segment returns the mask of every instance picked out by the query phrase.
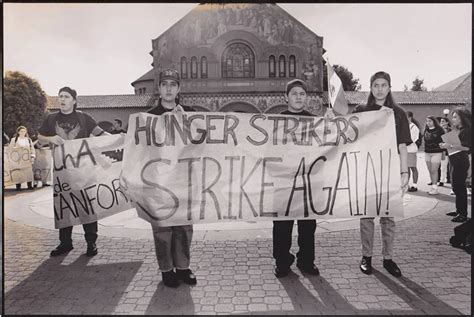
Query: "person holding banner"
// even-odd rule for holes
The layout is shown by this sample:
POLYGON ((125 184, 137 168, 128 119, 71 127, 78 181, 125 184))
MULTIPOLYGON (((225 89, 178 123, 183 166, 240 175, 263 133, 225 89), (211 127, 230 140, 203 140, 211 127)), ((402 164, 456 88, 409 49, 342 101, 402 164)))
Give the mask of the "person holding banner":
MULTIPOLYGON (((19 126, 16 131, 14 138, 11 139, 10 143, 10 147, 13 148, 27 148, 29 151, 31 164, 33 164, 35 157, 35 151, 33 143, 31 139, 28 134, 27 128, 24 126, 19 126)), ((33 181, 28 181, 27 184, 28 189, 31 190, 33 189, 32 182, 33 181)), ((16 190, 19 191, 21 190, 21 183, 17 183, 19 184, 16 184, 16 190)))
MULTIPOLYGON (((60 111, 55 113, 48 114, 38 131, 38 141, 42 143, 53 143, 55 146, 63 144, 67 140, 86 138, 91 136, 110 135, 99 127, 95 120, 91 116, 76 109, 77 107, 77 91, 69 87, 64 87, 59 90, 59 97, 60 111)), ((59 237, 60 243, 55 249, 51 251, 50 256, 58 256, 66 253, 73 249, 72 238, 72 234, 73 226, 62 228, 59 229, 59 237)), ((96 244, 98 228, 98 223, 96 221, 91 223, 83 224, 83 228, 85 233, 85 239, 87 243, 87 256, 94 256, 98 252, 96 244)))
POLYGON ((472 117, 470 111, 464 108, 455 108, 452 113, 452 122, 453 130, 451 133, 455 132, 459 138, 454 141, 448 141, 448 138, 444 138, 447 140, 439 144, 441 148, 448 150, 449 156, 449 162, 451 166, 451 177, 450 177, 453 190, 456 196, 456 211, 452 214, 447 214, 455 216, 451 221, 454 222, 464 222, 468 220, 467 215, 467 195, 466 180, 470 164, 469 159, 471 152, 472 143, 471 128, 471 123, 472 117))
MULTIPOLYGON (((294 224, 294 220, 282 220, 280 221, 273 221, 273 256, 276 261, 276 265, 274 273, 277 278, 285 277, 289 274, 290 268, 295 259, 294 255, 290 253, 292 238, 292 232, 294 224)), ((314 265, 315 255, 315 234, 317 223, 314 219, 312 220, 297 220, 298 230, 298 241, 299 251, 297 254, 297 267, 303 272, 315 276, 319 275, 319 269, 314 265)), ((307 94, 307 85, 303 80, 295 79, 290 81, 286 85, 285 98, 288 104, 288 110, 281 112, 281 114, 303 116, 312 116, 314 115, 304 109, 306 104, 307 94)))
MULTIPOLYGON (((407 191, 408 183, 407 145, 412 143, 407 115, 403 109, 394 101, 391 92, 391 79, 388 73, 381 71, 371 76, 370 81, 370 95, 369 93, 367 104, 358 106, 354 109, 353 113, 379 110, 383 107, 388 107, 394 111, 396 136, 400 161, 401 180, 402 194, 407 191)), ((383 267, 391 274, 396 277, 401 277, 401 271, 397 265, 392 259, 395 233, 395 222, 393 217, 380 217, 382 241, 383 267)), ((362 259, 360 263, 360 269, 365 274, 372 274, 372 256, 374 233, 374 217, 360 219, 360 228, 362 248, 362 259)))
MULTIPOLYGON (((152 224, 152 228, 154 240, 157 261, 162 274, 162 279, 164 284, 169 287, 177 287, 180 280, 190 285, 195 285, 197 280, 195 275, 190 268, 190 249, 193 233, 193 225, 186 225, 163 227, 152 224)), ((184 105, 180 105, 178 94, 180 90, 180 82, 178 70, 170 69, 166 69, 159 73, 159 89, 160 95, 157 106, 154 107, 147 112, 152 114, 159 115, 169 112, 175 113, 185 111, 185 112, 194 111, 194 109, 184 105)))

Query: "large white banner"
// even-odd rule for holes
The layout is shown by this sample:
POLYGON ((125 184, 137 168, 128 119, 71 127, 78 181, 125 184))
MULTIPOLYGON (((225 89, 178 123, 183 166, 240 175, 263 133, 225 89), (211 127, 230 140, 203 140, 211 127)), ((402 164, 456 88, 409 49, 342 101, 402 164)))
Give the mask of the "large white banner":
POLYGON ((121 181, 122 188, 133 203, 140 217, 150 222, 165 226, 227 221, 272 220, 367 217, 372 216, 403 216, 400 183, 400 170, 393 112, 387 109, 332 118, 262 114, 224 113, 202 113, 198 112, 157 115, 142 113, 131 115, 124 147, 125 151, 121 181))
POLYGON ((33 181, 33 173, 30 149, 23 147, 15 147, 7 146, 3 148, 4 167, 3 172, 4 186, 10 186, 15 184, 19 184, 31 181, 33 181))
POLYGON ((132 208, 129 201, 120 188, 119 180, 122 164, 124 135, 112 135, 65 141, 63 145, 53 146, 52 151, 53 160, 54 196, 54 205, 55 227, 62 228, 73 225, 90 223, 125 210, 132 208))

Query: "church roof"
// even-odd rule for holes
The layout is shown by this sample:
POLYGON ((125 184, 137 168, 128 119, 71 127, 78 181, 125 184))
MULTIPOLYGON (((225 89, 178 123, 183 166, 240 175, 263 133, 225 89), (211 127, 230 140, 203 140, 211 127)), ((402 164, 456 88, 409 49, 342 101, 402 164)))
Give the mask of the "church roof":
POLYGON ((152 69, 150 70, 139 78, 132 82, 131 85, 134 86, 137 82, 146 81, 154 81, 154 69, 152 69))
POLYGON ((433 91, 464 91, 471 90, 471 72, 469 72, 465 74, 440 86, 436 88, 433 89, 433 91))

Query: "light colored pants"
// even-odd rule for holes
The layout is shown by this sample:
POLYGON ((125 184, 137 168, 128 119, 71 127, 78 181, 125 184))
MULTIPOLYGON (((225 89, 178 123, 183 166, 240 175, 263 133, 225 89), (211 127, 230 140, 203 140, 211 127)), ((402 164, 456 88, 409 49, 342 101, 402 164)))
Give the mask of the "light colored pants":
POLYGON ((190 264, 190 249, 193 232, 193 226, 189 225, 165 227, 161 227, 152 225, 156 255, 159 267, 162 272, 166 272, 175 268, 183 270, 189 268, 190 264))
POLYGON ((441 163, 440 181, 440 182, 445 183, 447 183, 448 168, 448 164, 449 160, 448 155, 445 155, 445 159, 443 160, 442 158, 441 163))
MULTIPOLYGON (((382 238, 382 254, 384 259, 392 259, 393 252, 393 248, 395 233, 395 221, 393 217, 380 217, 381 232, 382 238)), ((374 217, 370 218, 360 218, 360 228, 362 248, 362 255, 366 257, 372 257, 373 248, 374 232, 374 217)))

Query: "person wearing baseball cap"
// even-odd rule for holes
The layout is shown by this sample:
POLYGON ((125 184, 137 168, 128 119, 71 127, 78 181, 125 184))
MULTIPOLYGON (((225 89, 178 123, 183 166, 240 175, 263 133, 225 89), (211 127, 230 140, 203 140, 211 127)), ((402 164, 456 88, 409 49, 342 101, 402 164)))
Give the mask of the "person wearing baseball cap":
MULTIPOLYGON (((352 113, 381 110, 384 107, 392 109, 394 113, 395 121, 395 132, 400 160, 400 164, 402 191, 404 193, 408 187, 408 163, 407 146, 412 142, 408 118, 406 112, 394 100, 391 93, 391 76, 386 72, 380 71, 371 76, 370 81, 370 93, 366 104, 357 106, 352 113)), ((395 234, 395 224, 394 217, 380 217, 380 222, 382 241, 383 267, 391 274, 396 277, 402 276, 401 271, 397 265, 392 259, 395 234)), ((374 217, 360 219, 360 229, 362 249, 362 259, 360 263, 360 269, 365 274, 372 274, 372 256, 374 232, 374 217)))
MULTIPOLYGON (((285 277, 289 274, 291 266, 295 260, 295 256, 290 253, 294 220, 281 220, 279 221, 273 221, 273 256, 276 262, 274 273, 277 278, 285 277)), ((319 269, 314 265, 315 253, 315 242, 316 220, 312 219, 310 220, 297 220, 298 230, 298 241, 299 251, 297 254, 297 267, 303 272, 315 276, 319 275, 319 269)), ((311 113, 304 109, 307 102, 307 85, 302 79, 293 79, 286 84, 285 91, 285 98, 288 104, 288 109, 280 113, 286 115, 309 116, 315 116, 311 113)))
MULTIPOLYGON (((193 225, 181 225, 164 227, 151 223, 154 240, 156 256, 159 268, 162 274, 162 280, 165 285, 169 287, 178 287, 180 281, 190 285, 195 285, 197 280, 195 275, 190 268, 190 249, 193 233, 193 225)), ((151 114, 160 115, 170 112, 174 113, 183 111, 188 112, 194 111, 194 108, 179 104, 180 79, 178 71, 173 69, 163 69, 159 75, 159 88, 160 97, 156 106, 146 112, 151 114)))

